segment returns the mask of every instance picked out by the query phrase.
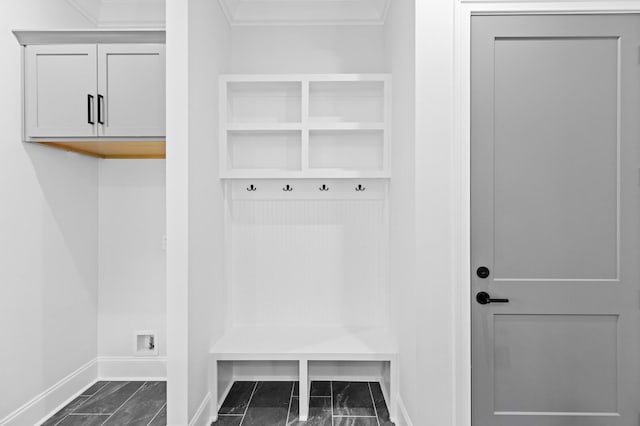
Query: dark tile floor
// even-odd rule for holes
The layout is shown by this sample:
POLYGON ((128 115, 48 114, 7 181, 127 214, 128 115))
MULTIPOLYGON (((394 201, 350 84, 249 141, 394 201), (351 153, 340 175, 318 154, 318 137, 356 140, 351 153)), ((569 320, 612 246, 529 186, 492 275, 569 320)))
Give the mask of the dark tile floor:
MULTIPOLYGON (((212 425, 220 426, 393 426, 389 419, 389 415, 379 383, 355 382, 312 382, 311 388, 309 418, 307 422, 298 421, 298 382, 235 382, 219 412, 219 419, 212 425)), ((41 425, 46 426, 166 426, 166 382, 97 382, 41 425)))
POLYGON ((166 426, 166 382, 107 382, 101 381, 88 388, 78 397, 42 424, 44 426, 118 426, 122 425, 133 426, 166 426))
POLYGON ((309 418, 307 422, 298 421, 298 382, 235 382, 219 411, 219 418, 212 426, 382 426, 393 426, 379 383, 371 382, 320 382, 316 381, 311 383, 309 418))

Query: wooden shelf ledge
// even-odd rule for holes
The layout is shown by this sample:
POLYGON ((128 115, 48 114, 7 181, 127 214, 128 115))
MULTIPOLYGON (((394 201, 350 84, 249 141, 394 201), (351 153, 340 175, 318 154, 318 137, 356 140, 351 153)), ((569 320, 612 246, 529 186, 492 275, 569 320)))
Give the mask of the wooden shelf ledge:
POLYGON ((57 142, 50 141, 48 142, 36 142, 50 147, 78 153, 104 159, 166 159, 166 152, 165 141, 73 141, 57 142))

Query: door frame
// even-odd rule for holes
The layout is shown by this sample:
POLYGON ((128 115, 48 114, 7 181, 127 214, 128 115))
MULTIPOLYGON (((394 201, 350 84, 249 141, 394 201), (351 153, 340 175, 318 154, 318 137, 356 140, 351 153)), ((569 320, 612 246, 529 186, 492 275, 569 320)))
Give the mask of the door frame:
POLYGON ((581 0, 577 1, 565 0, 548 1, 540 0, 523 1, 519 0, 459 0, 455 2, 454 25, 454 101, 453 122, 454 126, 453 157, 453 201, 455 205, 453 223, 463 225, 453 242, 454 270, 454 282, 455 378, 455 426, 472 426, 471 399, 471 291, 471 143, 471 16, 476 15, 500 15, 529 14, 542 15, 565 14, 621 14, 640 13, 640 0, 581 0))

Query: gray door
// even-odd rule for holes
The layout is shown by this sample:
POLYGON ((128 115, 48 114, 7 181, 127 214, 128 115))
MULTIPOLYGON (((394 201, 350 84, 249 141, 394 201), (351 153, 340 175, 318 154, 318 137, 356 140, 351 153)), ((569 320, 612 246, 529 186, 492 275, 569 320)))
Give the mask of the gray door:
POLYGON ((472 19, 472 289, 472 393, 474 426, 638 426, 639 420, 638 340, 640 333, 638 194, 638 145, 640 141, 639 74, 640 17, 634 15, 556 16, 477 16, 472 19), (479 292, 510 301, 481 304, 475 300, 479 292), (476 268, 487 266, 489 276, 481 279, 476 268))

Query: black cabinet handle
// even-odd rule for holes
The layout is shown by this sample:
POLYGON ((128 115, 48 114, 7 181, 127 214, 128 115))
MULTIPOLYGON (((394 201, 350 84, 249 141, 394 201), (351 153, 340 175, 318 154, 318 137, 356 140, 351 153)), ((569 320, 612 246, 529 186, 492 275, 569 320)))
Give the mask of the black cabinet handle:
POLYGON ((476 301, 480 304, 484 305, 492 303, 509 303, 509 299, 504 299, 500 298, 492 299, 488 293, 484 292, 479 292, 476 296, 476 301))
POLYGON ((87 98, 87 103, 88 119, 87 119, 89 124, 94 125, 95 125, 95 122, 93 118, 93 112, 94 96, 88 93, 87 98))
POLYGON ((98 123, 104 125, 104 120, 102 116, 103 114, 103 108, 104 98, 102 95, 98 94, 98 123))

